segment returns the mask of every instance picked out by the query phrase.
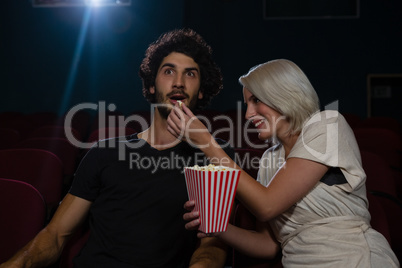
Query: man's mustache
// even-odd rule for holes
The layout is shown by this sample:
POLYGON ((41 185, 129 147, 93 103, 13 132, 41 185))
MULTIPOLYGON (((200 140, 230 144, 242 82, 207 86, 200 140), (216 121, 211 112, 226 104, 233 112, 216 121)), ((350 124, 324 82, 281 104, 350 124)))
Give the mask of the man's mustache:
POLYGON ((176 91, 173 91, 168 94, 167 93, 167 97, 169 97, 169 98, 174 95, 182 95, 186 97, 184 98, 189 98, 188 93, 187 95, 184 91, 178 90, 174 90, 176 91))

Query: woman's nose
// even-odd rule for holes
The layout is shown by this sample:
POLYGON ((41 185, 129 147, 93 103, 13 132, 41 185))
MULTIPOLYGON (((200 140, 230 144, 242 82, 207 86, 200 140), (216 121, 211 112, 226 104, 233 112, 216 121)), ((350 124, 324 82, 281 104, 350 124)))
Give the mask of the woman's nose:
POLYGON ((256 115, 255 110, 252 106, 253 105, 248 105, 246 111, 245 115, 245 119, 248 120, 254 116, 256 115))

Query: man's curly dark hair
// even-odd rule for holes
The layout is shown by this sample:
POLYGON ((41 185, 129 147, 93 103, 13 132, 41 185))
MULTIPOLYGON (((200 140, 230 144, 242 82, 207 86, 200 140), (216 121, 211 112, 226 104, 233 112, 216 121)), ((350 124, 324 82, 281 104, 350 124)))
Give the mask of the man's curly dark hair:
POLYGON ((203 98, 197 101, 196 109, 201 109, 209 104, 213 96, 217 95, 223 87, 222 76, 220 69, 212 58, 212 49, 199 34, 194 31, 195 30, 184 28, 186 29, 177 29, 166 33, 160 36, 155 42, 151 43, 145 53, 145 57, 140 65, 139 76, 141 77, 143 84, 143 96, 151 103, 155 103, 155 95, 150 93, 150 87, 154 86, 158 69, 163 59, 171 53, 174 52, 182 53, 190 57, 199 65, 201 74, 200 89, 203 94, 203 98))

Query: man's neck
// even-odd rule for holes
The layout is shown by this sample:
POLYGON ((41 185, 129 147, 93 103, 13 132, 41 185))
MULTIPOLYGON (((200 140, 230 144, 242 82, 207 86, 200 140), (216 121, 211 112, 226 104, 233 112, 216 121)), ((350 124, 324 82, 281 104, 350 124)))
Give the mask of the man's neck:
POLYGON ((149 128, 142 132, 138 134, 138 137, 145 140, 149 144, 153 147, 158 150, 162 150, 167 149, 173 147, 181 142, 167 130, 167 122, 165 118, 160 115, 157 109, 156 109, 154 114, 152 119, 151 117, 151 124, 149 128))

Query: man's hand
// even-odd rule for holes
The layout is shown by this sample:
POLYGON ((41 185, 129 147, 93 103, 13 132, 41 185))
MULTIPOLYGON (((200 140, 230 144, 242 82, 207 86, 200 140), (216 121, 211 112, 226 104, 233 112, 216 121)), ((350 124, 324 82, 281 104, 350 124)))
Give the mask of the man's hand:
POLYGON ((200 222, 199 213, 198 211, 194 211, 195 201, 193 200, 189 200, 191 201, 187 201, 184 205, 184 208, 190 212, 184 214, 183 217, 184 220, 188 222, 185 224, 185 228, 188 230, 196 230, 199 228, 200 222))
MULTIPOLYGON (((184 205, 184 208, 190 212, 183 214, 183 219, 188 222, 184 225, 187 230, 198 230, 198 229, 200 225, 200 220, 199 213, 198 211, 194 211, 195 201, 193 200, 189 200, 191 201, 187 201, 184 205)), ((199 238, 212 237, 219 236, 219 233, 209 233, 207 234, 201 231, 197 233, 197 237, 199 238)))

